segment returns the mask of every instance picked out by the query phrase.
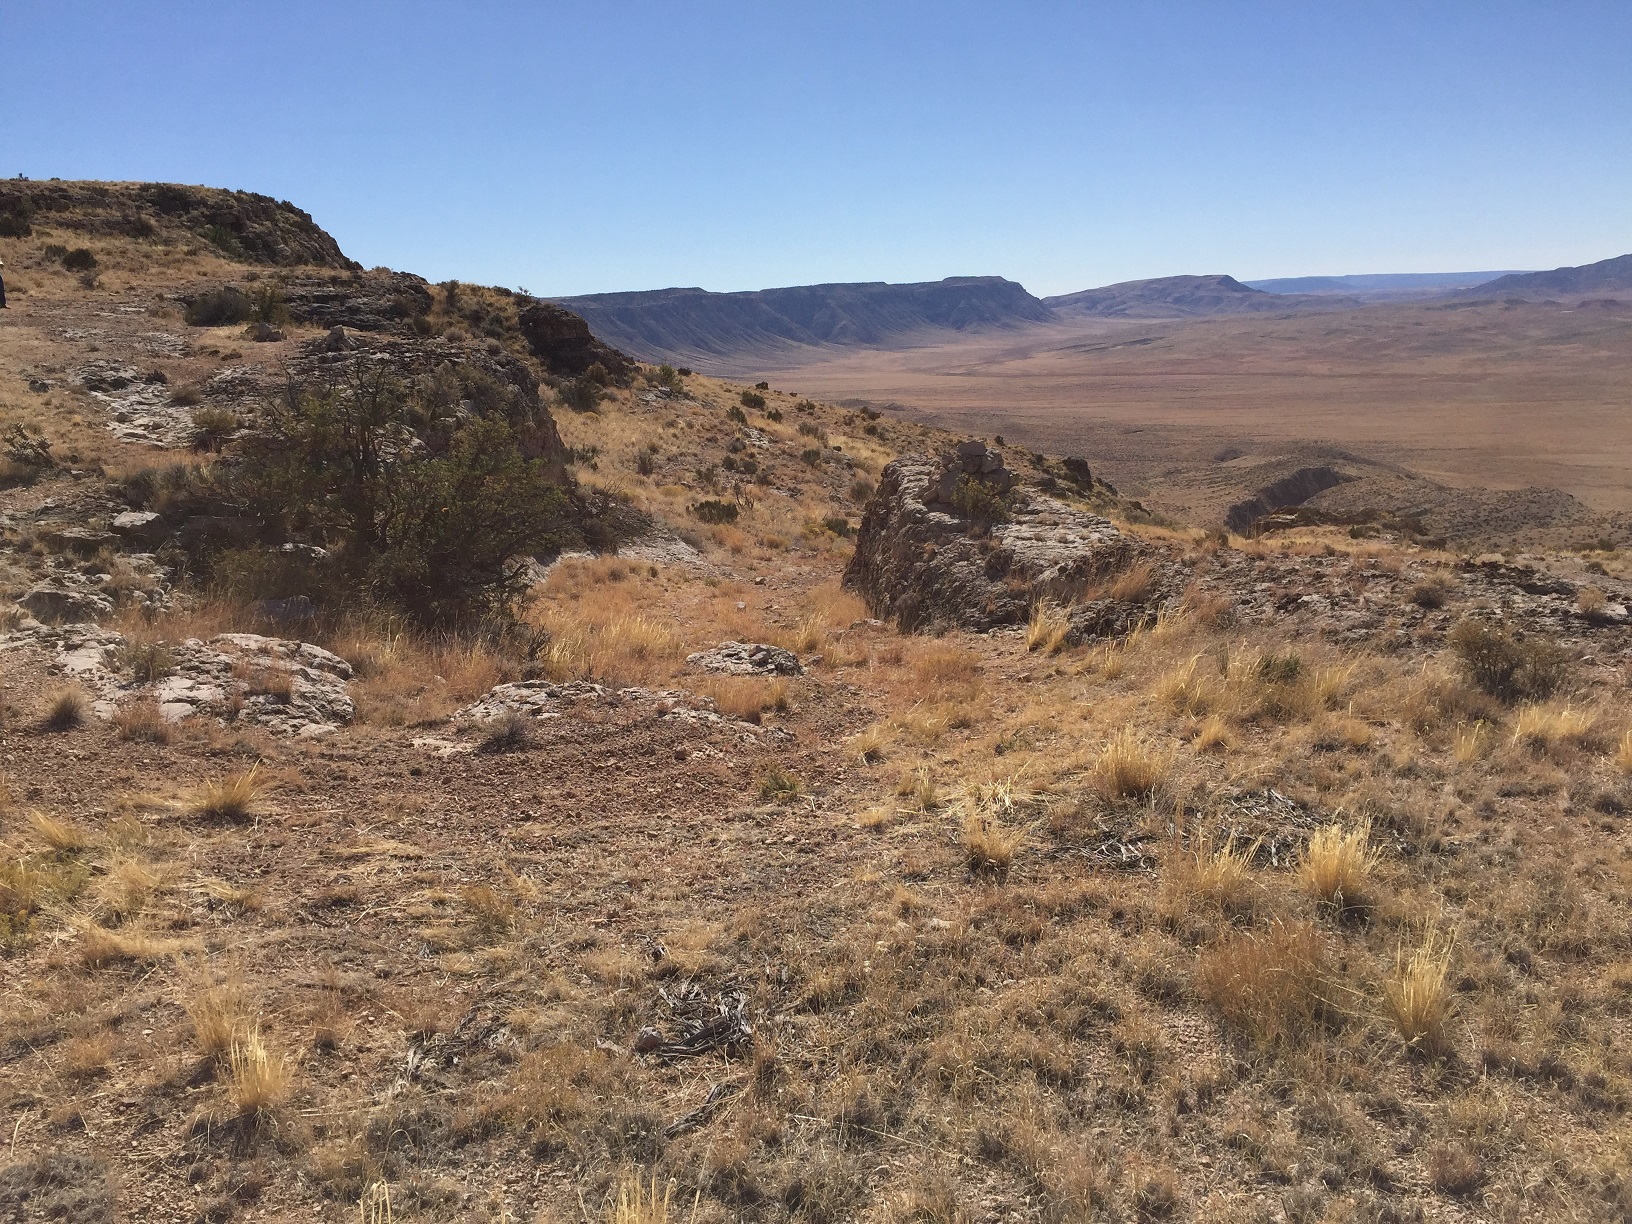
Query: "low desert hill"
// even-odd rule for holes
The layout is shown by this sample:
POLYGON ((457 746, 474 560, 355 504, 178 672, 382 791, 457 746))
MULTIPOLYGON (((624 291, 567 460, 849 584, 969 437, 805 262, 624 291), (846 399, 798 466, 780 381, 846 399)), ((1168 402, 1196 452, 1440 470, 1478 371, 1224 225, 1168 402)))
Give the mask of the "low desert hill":
POLYGON ((1345 296, 1365 301, 1411 300, 1441 296, 1452 291, 1481 285, 1503 276, 1519 274, 1511 270, 1453 273, 1363 274, 1331 276, 1309 276, 1244 281, 1250 287, 1274 294, 1308 294, 1345 296))

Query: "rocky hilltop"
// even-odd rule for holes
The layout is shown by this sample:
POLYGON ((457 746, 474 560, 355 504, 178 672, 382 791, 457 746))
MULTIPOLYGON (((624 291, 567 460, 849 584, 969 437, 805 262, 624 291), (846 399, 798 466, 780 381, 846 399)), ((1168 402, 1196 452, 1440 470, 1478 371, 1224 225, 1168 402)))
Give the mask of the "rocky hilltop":
POLYGON ((28 238, 37 228, 72 236, 106 236, 159 245, 207 244, 230 259, 247 263, 282 266, 308 265, 348 269, 360 267, 342 253, 337 241, 294 204, 255 193, 175 184, 0 180, 0 237, 28 238))

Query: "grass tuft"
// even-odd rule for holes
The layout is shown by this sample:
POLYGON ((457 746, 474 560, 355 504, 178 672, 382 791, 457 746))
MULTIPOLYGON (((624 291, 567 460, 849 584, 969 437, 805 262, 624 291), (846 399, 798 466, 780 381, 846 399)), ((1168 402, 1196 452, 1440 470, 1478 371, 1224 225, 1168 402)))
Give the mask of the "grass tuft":
POLYGON ((229 1094, 240 1117, 263 1115, 273 1110, 287 1097, 293 1079, 291 1067, 282 1056, 268 1049, 262 1038, 258 1024, 254 1024, 233 1038, 228 1052, 229 1094))
POLYGON ((1017 851, 1024 843, 1024 830, 1005 825, 995 814, 987 812, 971 812, 966 818, 963 828, 963 845, 966 861, 972 871, 999 874, 1007 872, 1017 851))
POLYGON ((64 687, 55 691, 48 699, 46 711, 41 722, 43 729, 52 732, 64 732, 82 726, 86 720, 88 705, 84 692, 76 687, 64 687))
POLYGON ((1034 607, 1027 627, 1026 642, 1028 651, 1056 654, 1063 649, 1070 624, 1066 609, 1055 603, 1041 602, 1034 607))
POLYGON ((149 700, 140 700, 122 707, 115 712, 112 719, 117 735, 121 740, 162 744, 170 742, 172 727, 163 717, 156 702, 149 700))
POLYGON ((61 854, 76 854, 85 850, 90 844, 89 837, 83 830, 38 811, 30 811, 27 820, 36 837, 52 851, 61 854))
POLYGON ((1171 754, 1164 754, 1139 736, 1131 727, 1125 726, 1106 745, 1092 771, 1093 784, 1107 799, 1147 798, 1166 780, 1171 764, 1171 754))
POLYGON ((210 819, 236 822, 244 820, 255 813, 258 800, 267 785, 258 777, 259 763, 248 770, 231 776, 221 782, 205 784, 196 791, 186 808, 189 815, 210 819))
POLYGON ((1298 866, 1298 880, 1304 891, 1322 907, 1341 916, 1353 915, 1370 909, 1375 903, 1371 877, 1379 855, 1369 847, 1370 823, 1366 821, 1347 831, 1337 823, 1318 829, 1311 837, 1298 866))
POLYGON ((1452 1009, 1452 998, 1449 976, 1451 946, 1430 932, 1423 945, 1407 956, 1403 948, 1397 954, 1394 973, 1383 985, 1385 1009, 1409 1049, 1434 1058, 1444 1054, 1449 1048, 1447 1031, 1452 1009))

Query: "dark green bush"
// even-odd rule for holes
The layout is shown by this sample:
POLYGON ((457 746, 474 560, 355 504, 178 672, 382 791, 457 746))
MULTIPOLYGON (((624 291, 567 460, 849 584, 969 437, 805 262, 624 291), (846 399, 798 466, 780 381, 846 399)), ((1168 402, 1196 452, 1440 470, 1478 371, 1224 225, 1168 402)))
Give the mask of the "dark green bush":
POLYGON ((727 409, 727 418, 738 424, 746 426, 747 422, 747 418, 742 408, 734 405, 727 409))
POLYGON ((740 397, 741 407, 756 411, 763 411, 766 407, 766 400, 764 396, 755 391, 743 391, 740 397))
POLYGON ((767 419, 779 424, 783 419, 783 414, 778 408, 770 408, 764 414, 767 419))
POLYGON ((291 315, 283 295, 276 287, 269 285, 257 286, 253 294, 252 305, 253 317, 256 321, 274 326, 289 323, 291 315))
POLYGON ((957 512, 978 526, 985 527, 1008 520, 1010 512, 1007 496, 992 483, 964 474, 959 476, 952 494, 952 505, 957 512))
POLYGON ((255 306, 248 296, 234 286, 228 286, 221 289, 204 293, 190 303, 184 313, 186 324, 203 327, 233 325, 247 322, 254 314, 255 306))
POLYGON ((94 254, 88 248, 76 248, 66 252, 62 259, 62 264, 66 270, 79 272, 91 271, 98 266, 98 262, 94 254))
POLYGON ((852 535, 853 529, 848 519, 843 516, 831 516, 823 520, 824 527, 831 532, 843 538, 847 538, 852 535))
POLYGON ((583 413, 594 412, 600 402, 601 392, 594 382, 585 376, 584 378, 563 380, 556 390, 562 404, 574 412, 583 413))
POLYGON ((1505 701, 1543 698, 1552 694, 1569 678, 1569 663, 1567 654, 1554 643, 1534 637, 1521 639, 1472 618, 1458 623, 1447 638, 1474 685, 1490 695, 1505 701))
POLYGON ((719 500, 704 500, 692 505, 692 513, 701 521, 713 524, 726 524, 735 523, 739 517, 740 509, 736 503, 719 500))

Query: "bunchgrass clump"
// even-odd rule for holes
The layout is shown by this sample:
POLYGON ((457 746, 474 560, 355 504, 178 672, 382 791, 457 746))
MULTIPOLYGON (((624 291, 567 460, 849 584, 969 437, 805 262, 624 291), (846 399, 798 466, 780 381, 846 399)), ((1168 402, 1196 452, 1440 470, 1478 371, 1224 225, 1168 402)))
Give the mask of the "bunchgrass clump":
POLYGON ((260 777, 258 763, 248 770, 231 776, 218 783, 209 783, 199 787, 187 806, 187 813, 195 817, 232 822, 244 821, 255 813, 258 801, 267 786, 260 777))
POLYGON ((1341 916, 1349 916, 1368 911, 1375 903, 1372 877, 1378 858, 1377 852, 1369 847, 1370 824, 1367 820, 1349 830, 1336 823, 1317 830, 1311 837, 1298 866, 1298 880, 1305 892, 1323 909, 1341 916))
POLYGON ((41 721, 42 728, 51 732, 63 732, 75 729, 83 725, 87 716, 88 705, 84 692, 77 687, 67 686, 56 690, 49 696, 45 713, 41 721))
POLYGON ((1403 948, 1397 954, 1394 972, 1383 984, 1384 1006, 1400 1036, 1410 1051, 1437 1058, 1449 1048, 1448 1028, 1453 1001, 1449 975, 1451 946, 1430 932, 1422 946, 1407 954, 1403 948))

